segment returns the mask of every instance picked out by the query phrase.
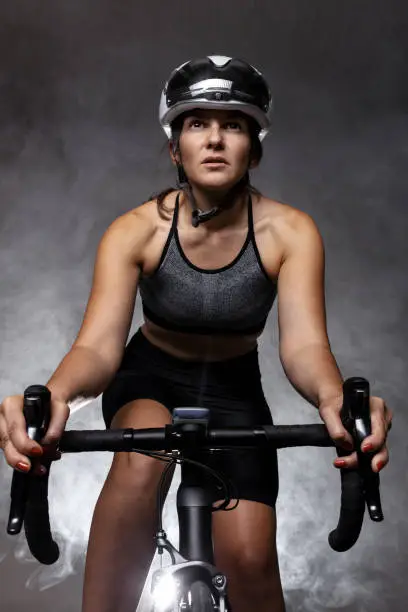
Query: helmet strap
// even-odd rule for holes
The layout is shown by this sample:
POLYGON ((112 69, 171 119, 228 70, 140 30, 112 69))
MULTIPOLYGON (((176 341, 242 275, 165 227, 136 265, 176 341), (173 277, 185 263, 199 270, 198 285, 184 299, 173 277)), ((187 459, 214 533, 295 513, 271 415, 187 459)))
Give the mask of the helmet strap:
POLYGON ((235 192, 242 188, 242 184, 249 185, 249 175, 248 171, 231 192, 231 203, 227 206, 219 207, 221 206, 216 206, 208 211, 203 211, 199 209, 190 184, 182 164, 180 162, 176 162, 178 174, 178 179, 177 184, 179 188, 186 192, 192 208, 192 226, 197 227, 202 223, 208 221, 221 213, 226 209, 233 208, 235 192))
POLYGON ((192 211, 192 223, 193 227, 198 227, 199 223, 203 223, 220 214, 224 210, 219 207, 214 207, 208 211, 202 211, 196 207, 192 211))
POLYGON ((178 177, 177 183, 179 188, 186 192, 192 208, 192 226, 197 227, 201 224, 220 214, 224 209, 220 207, 214 207, 208 211, 203 211, 197 207, 197 203, 183 167, 181 163, 177 163, 178 177))

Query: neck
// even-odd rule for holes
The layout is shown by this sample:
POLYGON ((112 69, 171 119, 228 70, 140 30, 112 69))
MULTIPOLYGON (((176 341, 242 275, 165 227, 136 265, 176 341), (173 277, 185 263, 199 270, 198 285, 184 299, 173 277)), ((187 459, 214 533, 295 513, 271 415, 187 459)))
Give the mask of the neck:
POLYGON ((191 188, 198 208, 203 211, 207 211, 212 209, 214 207, 226 208, 230 208, 234 205, 237 198, 227 190, 223 192, 217 191, 213 192, 209 191, 203 191, 193 186, 191 188))
MULTIPOLYGON (((243 213, 247 209, 248 195, 247 190, 240 190, 237 194, 230 190, 224 193, 204 192, 193 186, 191 188, 198 208, 202 211, 208 211, 215 207, 219 207, 223 209, 220 214, 199 225, 204 230, 208 230, 212 231, 239 224, 242 217, 243 213)), ((192 206, 187 193, 183 190, 181 195, 180 202, 185 222, 191 226, 191 220, 192 206)))

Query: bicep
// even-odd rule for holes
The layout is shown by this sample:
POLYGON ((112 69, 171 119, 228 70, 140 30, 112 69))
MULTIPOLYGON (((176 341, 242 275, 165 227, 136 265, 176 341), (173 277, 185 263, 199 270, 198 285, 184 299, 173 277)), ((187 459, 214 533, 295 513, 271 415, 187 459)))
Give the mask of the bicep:
POLYGON ((281 359, 288 358, 305 347, 312 344, 329 344, 326 323, 325 294, 325 284, 324 280, 325 268, 324 243, 313 220, 308 215, 301 213, 299 226, 293 234, 288 244, 287 254, 279 272, 278 283, 279 348, 281 359))
POLYGON ((136 296, 139 276, 139 269, 136 258, 137 245, 123 218, 118 218, 106 231, 99 244, 96 256, 91 290, 81 327, 73 346, 87 346, 98 352, 113 369, 119 367, 129 331, 132 319, 136 296))

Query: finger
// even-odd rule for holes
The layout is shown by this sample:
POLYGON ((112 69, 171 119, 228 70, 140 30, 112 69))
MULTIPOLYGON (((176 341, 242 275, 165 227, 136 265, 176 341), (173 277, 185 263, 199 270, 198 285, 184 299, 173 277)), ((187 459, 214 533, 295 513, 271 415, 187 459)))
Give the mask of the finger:
POLYGON ((24 455, 36 455, 38 456, 42 454, 41 446, 29 437, 26 430, 26 424, 21 403, 17 397, 9 398, 9 401, 4 400, 3 407, 3 411, 2 415, 5 421, 5 425, 2 430, 4 436, 5 434, 19 454, 24 455))
POLYGON ((25 420, 23 415, 14 414, 12 421, 8 423, 8 435, 13 445, 17 450, 19 452, 27 456, 42 456, 42 451, 41 446, 27 435, 25 420))
POLYGON ((41 460, 48 459, 54 461, 58 460, 60 459, 62 455, 60 451, 59 451, 57 447, 58 443, 52 443, 54 444, 49 444, 43 445, 43 455, 41 459, 41 460))
MULTIPOLYGON (((349 455, 338 457, 332 462, 335 468, 352 469, 357 468, 359 464, 357 452, 354 452, 349 455)), ((381 451, 375 455, 371 461, 371 469, 377 473, 384 469, 384 468, 389 462, 389 453, 387 448, 383 447, 381 451)))
POLYGON ((25 472, 29 471, 31 467, 31 463, 29 459, 23 454, 18 451, 14 446, 8 434, 7 429, 7 425, 6 421, 3 416, 0 416, 0 428, 1 446, 3 450, 7 463, 13 468, 25 472))
POLYGON ((326 426, 330 436, 337 446, 339 446, 347 450, 351 450, 354 446, 352 437, 344 427, 341 420, 340 411, 331 407, 327 407, 319 410, 319 413, 326 426))
POLYGON ((65 402, 53 400, 51 407, 51 419, 45 435, 41 442, 42 444, 51 445, 56 443, 60 438, 65 428, 66 423, 69 416, 69 410, 68 406, 65 402))
POLYGON ((370 397, 370 410, 371 430, 371 434, 364 439, 361 446, 363 452, 372 452, 376 450, 380 450, 384 445, 386 440, 388 429, 387 412, 384 401, 380 398, 376 397, 370 397))
POLYGON ((25 431, 25 421, 23 417, 22 424, 18 424, 19 420, 17 416, 17 423, 13 420, 10 424, 2 414, 0 420, 1 442, 7 462, 13 467, 19 469, 17 465, 19 463, 26 466, 26 469, 30 469, 31 463, 29 456, 40 456, 42 452, 41 446, 29 438, 25 431), (20 430, 23 426, 23 431, 20 430))
POLYGON ((347 469, 356 468, 358 464, 358 459, 357 452, 353 452, 353 453, 339 457, 336 458, 333 462, 334 467, 347 469))
POLYGON ((374 456, 374 457, 371 462, 371 467, 374 472, 379 472, 384 469, 384 468, 389 462, 389 452, 386 446, 384 446, 382 450, 374 456))
POLYGON ((386 412, 385 417, 387 427, 387 431, 390 431, 392 427, 393 411, 386 406, 385 407, 386 412))
POLYGON ((38 476, 44 476, 48 471, 51 462, 60 460, 62 455, 60 451, 56 449, 56 444, 51 444, 43 446, 43 456, 39 459, 35 459, 32 464, 32 473, 38 476))

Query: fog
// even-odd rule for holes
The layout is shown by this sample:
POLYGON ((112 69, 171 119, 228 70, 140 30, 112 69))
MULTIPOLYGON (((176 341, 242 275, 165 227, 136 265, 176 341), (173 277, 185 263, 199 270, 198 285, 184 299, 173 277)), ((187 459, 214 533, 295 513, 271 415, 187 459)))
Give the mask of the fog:
MULTIPOLYGON (((408 593, 405 578, 407 569, 407 443, 403 433, 408 421, 404 408, 406 394, 407 296, 407 216, 408 91, 406 75, 408 10, 402 2, 356 1, 352 3, 252 2, 160 3, 156 0, 144 7, 126 2, 72 0, 69 4, 2 0, 0 10, 0 399, 33 384, 44 384, 72 344, 79 327, 89 293, 97 244, 111 220, 146 200, 154 192, 176 182, 157 117, 160 90, 171 70, 188 58, 213 53, 242 56, 266 73, 274 96, 273 127, 264 145, 264 160, 252 176, 253 183, 267 195, 306 211, 317 223, 326 245, 326 297, 329 334, 333 351, 344 376, 365 376, 370 381, 372 394, 383 397, 396 414, 389 440, 391 461, 380 477, 385 522, 376 525, 366 518, 359 542, 347 553, 333 553, 326 538, 337 523, 340 498, 340 477, 332 465, 333 449, 290 449, 279 451, 278 548, 283 587, 288 611, 378 612, 387 609, 403 612, 408 593)), ((15 538, 6 535, 11 471, 0 456, 0 575, 2 610, 17 612, 27 609, 66 612, 80 609, 84 561, 93 509, 112 459, 108 452, 65 456, 51 468, 50 509, 53 531, 62 551, 57 564, 43 567, 30 556, 23 534, 15 538)), ((259 343, 263 385, 276 424, 320 422, 317 412, 294 391, 284 374, 278 355, 277 315, 275 306, 259 343)), ((72 412, 67 428, 104 428, 99 399, 72 412)), ((179 480, 178 471, 165 506, 164 523, 173 543, 177 544, 175 493, 179 480)), ((138 328, 143 318, 138 297, 131 332, 138 328)), ((138 612, 149 610, 148 583, 138 612)))

